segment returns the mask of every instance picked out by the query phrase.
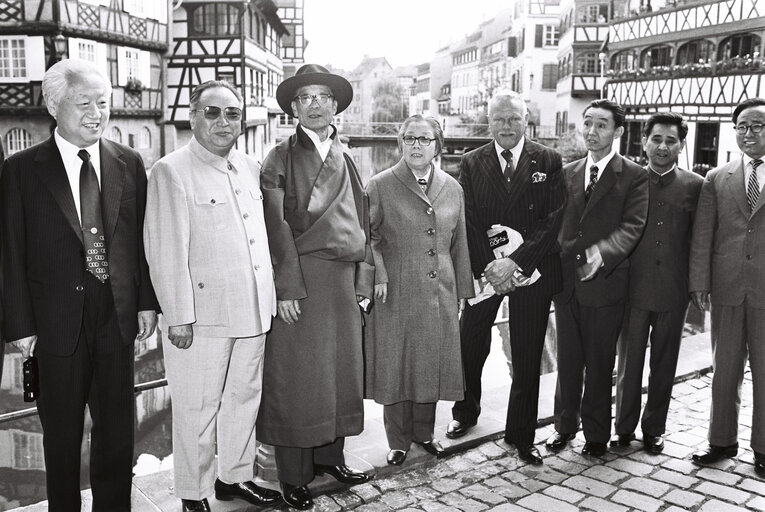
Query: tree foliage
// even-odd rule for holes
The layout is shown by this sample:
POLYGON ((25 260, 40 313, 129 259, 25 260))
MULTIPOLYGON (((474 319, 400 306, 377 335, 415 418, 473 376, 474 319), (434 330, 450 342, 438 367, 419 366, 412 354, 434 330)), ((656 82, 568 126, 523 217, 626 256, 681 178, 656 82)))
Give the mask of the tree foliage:
POLYGON ((393 77, 380 81, 374 89, 372 122, 398 122, 402 121, 408 117, 408 106, 404 100, 404 93, 403 89, 393 77))

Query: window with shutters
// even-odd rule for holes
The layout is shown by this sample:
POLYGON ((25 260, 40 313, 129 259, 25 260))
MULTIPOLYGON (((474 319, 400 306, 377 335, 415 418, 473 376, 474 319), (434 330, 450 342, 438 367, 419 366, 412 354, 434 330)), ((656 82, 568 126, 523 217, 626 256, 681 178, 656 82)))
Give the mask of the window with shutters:
POLYGON ((96 45, 95 41, 84 41, 82 40, 78 42, 78 57, 79 59, 88 61, 92 63, 96 63, 96 45))
POLYGON ((0 78, 27 78, 25 39, 21 38, 9 38, 7 39, 0 39, 0 78))
POLYGON ((728 38, 721 42, 718 48, 718 60, 724 60, 736 57, 750 57, 760 51, 761 43, 760 37, 754 34, 736 34, 728 38))
POLYGON ((30 134, 24 128, 13 128, 7 133, 6 141, 7 155, 9 156, 17 152, 32 146, 32 139, 30 134))
POLYGON ((579 74, 595 74, 600 73, 601 66, 598 54, 594 52, 587 52, 577 57, 575 63, 575 72, 579 74))
POLYGON ((542 89, 555 89, 557 81, 557 64, 543 64, 543 70, 542 89))

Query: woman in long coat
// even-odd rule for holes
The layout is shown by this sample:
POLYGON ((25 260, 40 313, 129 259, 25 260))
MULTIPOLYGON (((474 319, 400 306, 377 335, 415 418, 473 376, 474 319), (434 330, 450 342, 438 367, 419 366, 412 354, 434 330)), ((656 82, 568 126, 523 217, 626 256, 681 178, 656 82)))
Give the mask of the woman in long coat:
POLYGON ((375 269, 375 304, 367 326, 365 353, 366 361, 366 396, 384 405, 384 423, 390 448, 388 464, 402 464, 413 441, 435 456, 444 450, 433 437, 437 400, 457 401, 463 398, 464 385, 459 336, 458 314, 462 299, 474 296, 466 238, 463 191, 457 181, 432 163, 443 147, 443 134, 437 120, 416 114, 406 120, 399 131, 398 140, 403 157, 395 166, 373 177, 367 186, 370 205, 370 227, 375 269))

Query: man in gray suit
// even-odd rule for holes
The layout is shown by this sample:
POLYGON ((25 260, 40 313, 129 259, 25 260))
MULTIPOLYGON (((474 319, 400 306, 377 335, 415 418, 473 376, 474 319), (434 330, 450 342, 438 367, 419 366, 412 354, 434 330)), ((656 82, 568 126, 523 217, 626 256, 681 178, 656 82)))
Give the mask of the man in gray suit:
POLYGON ((752 376, 754 395, 751 446, 754 452, 754 466, 758 474, 765 475, 765 351, 765 221, 764 197, 761 193, 765 178, 765 130, 765 98, 750 98, 740 103, 733 112, 737 143, 744 155, 709 172, 702 186, 693 233, 690 262, 690 289, 692 302, 701 309, 711 308, 713 361, 712 401, 708 448, 693 455, 693 461, 698 464, 708 464, 736 455, 738 448, 737 437, 741 387, 748 353, 752 376))
POLYGON ((195 88, 190 98, 192 137, 190 143, 156 162, 149 181, 144 233, 146 252, 162 311, 163 350, 172 400, 175 494, 183 500, 183 510, 210 510, 206 497, 214 491, 217 500, 243 499, 260 507, 280 503, 280 493, 253 484, 256 453, 255 425, 261 399, 265 339, 277 307, 264 217, 258 165, 246 155, 232 148, 241 132, 242 96, 226 81, 208 81, 195 88), (218 456, 218 479, 215 470, 216 444, 218 456))
POLYGON ((643 412, 641 425, 645 450, 656 455, 663 450, 665 426, 688 303, 688 261, 693 221, 703 178, 677 166, 678 154, 684 149, 688 126, 682 116, 671 112, 661 112, 651 116, 646 123, 642 143, 648 159, 649 195, 648 219, 641 240, 630 257, 628 306, 618 350, 619 357, 617 381, 615 433, 610 445, 628 445, 635 437, 634 432, 640 418, 643 368, 650 330, 650 372, 647 403, 643 412))

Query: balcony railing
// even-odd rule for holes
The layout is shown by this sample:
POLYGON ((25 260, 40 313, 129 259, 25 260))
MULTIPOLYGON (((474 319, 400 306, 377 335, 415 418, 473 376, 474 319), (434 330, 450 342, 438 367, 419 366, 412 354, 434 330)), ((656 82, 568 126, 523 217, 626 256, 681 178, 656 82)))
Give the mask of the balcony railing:
POLYGON ((761 73, 765 72, 765 58, 755 54, 754 57, 746 56, 727 59, 715 62, 706 62, 678 64, 667 66, 656 66, 649 68, 643 68, 615 71, 610 69, 607 74, 609 80, 634 80, 664 78, 676 78, 696 76, 706 76, 761 73))

